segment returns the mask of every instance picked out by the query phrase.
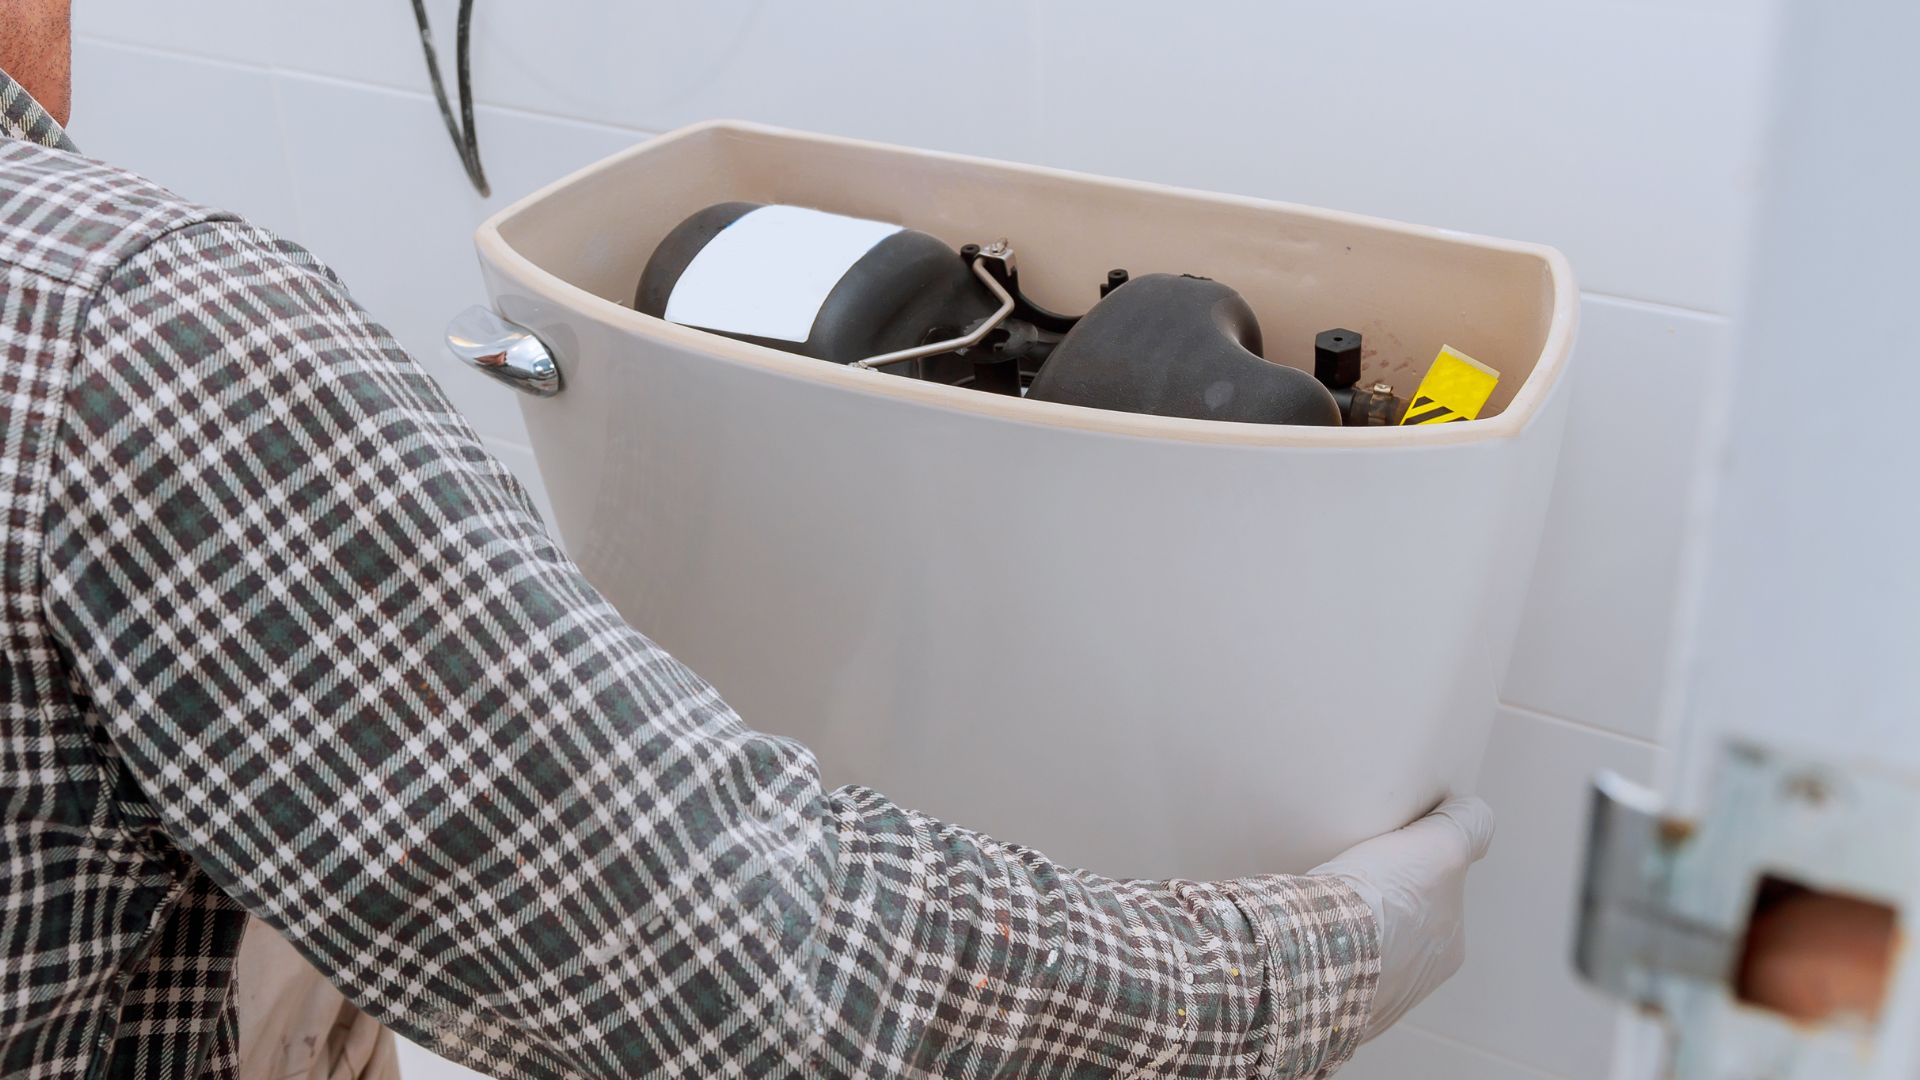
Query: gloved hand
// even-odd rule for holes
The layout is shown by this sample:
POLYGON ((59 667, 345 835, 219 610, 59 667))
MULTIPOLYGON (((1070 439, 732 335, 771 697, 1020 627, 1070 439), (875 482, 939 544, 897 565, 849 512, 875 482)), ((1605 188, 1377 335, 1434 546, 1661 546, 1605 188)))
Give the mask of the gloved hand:
POLYGON ((1459 969, 1464 957, 1463 895, 1466 870, 1486 853, 1494 832, 1493 812, 1484 801, 1473 797, 1455 797, 1421 819, 1397 831, 1361 843, 1308 873, 1337 876, 1350 885, 1373 910, 1379 930, 1382 971, 1362 1041, 1379 1035, 1459 969))

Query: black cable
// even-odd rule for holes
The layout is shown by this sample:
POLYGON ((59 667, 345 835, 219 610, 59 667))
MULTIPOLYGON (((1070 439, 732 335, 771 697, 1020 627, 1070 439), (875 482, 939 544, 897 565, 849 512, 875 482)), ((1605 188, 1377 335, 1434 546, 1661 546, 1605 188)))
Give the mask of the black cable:
POLYGON ((484 173, 477 143, 470 75, 470 34, 473 0, 462 0, 458 10, 456 38, 456 73, 461 119, 456 120, 452 106, 444 86, 423 0, 412 0, 429 75, 443 120, 467 174, 478 193, 483 197, 490 195, 490 187, 484 173))

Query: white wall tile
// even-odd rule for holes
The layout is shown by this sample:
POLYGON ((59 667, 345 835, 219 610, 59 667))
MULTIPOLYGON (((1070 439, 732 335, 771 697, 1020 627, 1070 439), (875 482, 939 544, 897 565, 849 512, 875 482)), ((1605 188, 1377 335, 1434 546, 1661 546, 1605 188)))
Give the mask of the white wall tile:
POLYGON ((459 366, 444 349, 443 328, 453 313, 485 299, 472 242, 473 229, 493 210, 556 178, 640 140, 639 133, 488 108, 479 116, 483 156, 494 195, 483 200, 471 189, 430 97, 285 74, 278 77, 297 198, 307 233, 300 239, 340 273, 360 302, 422 362, 482 433, 522 444, 526 438, 513 391, 459 366))
POLYGON ((1616 1009, 1579 982, 1571 966, 1571 942, 1591 775, 1604 767, 1641 781, 1651 779, 1658 752, 1650 745, 1502 709, 1480 777, 1480 794, 1494 807, 1499 827, 1489 856, 1470 874, 1468 889, 1468 960, 1460 973, 1408 1017, 1412 1024, 1505 1058, 1573 1080, 1603 1080, 1608 1074, 1616 1009))
MULTIPOLYGON (((411 3, 386 0, 329 0, 325 3, 266 4, 263 18, 273 27, 273 62, 282 70, 321 75, 409 91, 430 92, 430 85, 411 3)), ((429 23, 449 92, 453 92, 457 0, 426 0, 429 23)), ((477 101, 495 104, 513 104, 490 91, 496 88, 486 72, 489 62, 476 45, 473 57, 477 101)), ((502 7, 521 6, 480 3, 475 5, 475 37, 482 40, 495 31, 502 7)), ((546 4, 526 5, 539 10, 546 4)))
POLYGON ((1572 370, 1574 396, 1555 491, 1523 621, 1501 696, 1510 703, 1643 738, 1656 738, 1682 571, 1682 545, 1698 483, 1702 422, 1710 409, 1730 332, 1723 318, 1591 297, 1585 301, 1572 370))
POLYGON ((1403 1023, 1362 1047, 1349 1064, 1337 1073, 1339 1080, 1558 1080, 1550 1075, 1514 1062, 1504 1060, 1403 1023))
MULTIPOLYGON (((714 0, 693 4, 661 0, 553 0, 541 3, 479 5, 474 18, 473 77, 479 101, 655 131, 722 116, 1004 156, 1027 156, 1037 124, 1037 70, 1043 64, 1029 28, 1033 6, 1014 0, 981 0, 965 4, 904 4, 888 0, 830 0, 801 4, 748 0, 714 0)), ((408 5, 381 0, 342 0, 324 5, 274 5, 284 38, 283 63, 293 68, 411 88, 426 87, 408 5)), ((434 31, 451 74, 454 3, 429 4, 434 31)))
POLYGON ((276 110, 271 76, 262 70, 83 40, 76 45, 74 59, 74 108, 69 133, 85 154, 134 170, 192 200, 231 210, 286 236, 298 237, 301 230, 289 178, 281 120, 276 110))
POLYGON ((1063 0, 1040 7, 1045 86, 1040 157, 1064 166, 1348 209, 1417 222, 1555 244, 1568 254, 1584 286, 1596 291, 1722 312, 1736 293, 1757 156, 1770 4, 1539 3, 1535 0, 1474 0, 1445 4, 1360 0, 1336 4, 1280 4, 1249 0, 1174 7, 1151 0, 1063 0))
POLYGON ((282 5, 249 0, 194 0, 190 3, 156 3, 151 0, 81 0, 73 5, 73 24, 76 35, 199 56, 269 65, 277 50, 271 13, 282 5))

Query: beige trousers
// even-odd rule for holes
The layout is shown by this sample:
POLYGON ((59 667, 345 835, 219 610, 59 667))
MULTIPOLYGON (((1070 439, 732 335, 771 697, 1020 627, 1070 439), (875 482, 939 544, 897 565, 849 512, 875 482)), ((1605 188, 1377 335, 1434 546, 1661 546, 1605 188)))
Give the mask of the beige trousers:
POLYGON ((240 1059, 238 1080, 399 1080, 394 1034, 349 1002, 272 928, 251 918, 239 954, 235 987, 240 1059))

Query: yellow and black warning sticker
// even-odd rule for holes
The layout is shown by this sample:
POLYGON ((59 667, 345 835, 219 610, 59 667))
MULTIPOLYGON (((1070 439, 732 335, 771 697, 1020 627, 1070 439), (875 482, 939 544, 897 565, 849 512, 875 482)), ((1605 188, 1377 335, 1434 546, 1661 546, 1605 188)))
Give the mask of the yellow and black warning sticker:
POLYGON ((1423 378, 1401 421, 1401 425, 1421 425, 1462 421, 1476 419, 1499 381, 1499 372, 1448 346, 1443 346, 1435 361, 1423 378))

